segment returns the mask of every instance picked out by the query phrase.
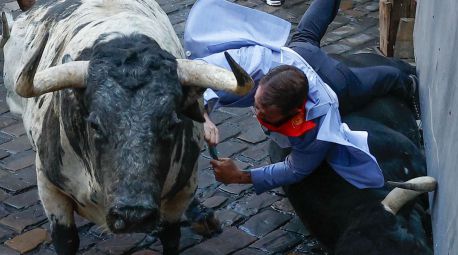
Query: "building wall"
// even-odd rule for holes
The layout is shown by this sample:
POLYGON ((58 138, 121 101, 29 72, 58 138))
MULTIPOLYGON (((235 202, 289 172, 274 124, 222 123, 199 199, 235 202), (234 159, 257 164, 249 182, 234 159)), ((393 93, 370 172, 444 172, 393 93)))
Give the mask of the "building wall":
POLYGON ((458 254, 458 128, 458 0, 418 0, 414 36, 415 55, 421 86, 420 94, 426 153, 428 165, 428 173, 438 179, 439 186, 437 191, 431 195, 435 254, 441 255, 450 254, 458 254))

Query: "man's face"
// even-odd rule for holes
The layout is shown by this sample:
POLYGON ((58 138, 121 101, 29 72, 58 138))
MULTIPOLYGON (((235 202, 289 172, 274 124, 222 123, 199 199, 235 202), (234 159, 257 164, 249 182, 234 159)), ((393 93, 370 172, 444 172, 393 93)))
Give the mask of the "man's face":
MULTIPOLYGON (((263 95, 263 87, 259 85, 255 94, 255 101, 254 105, 256 116, 263 121, 268 124, 275 126, 279 126, 283 124, 298 112, 294 112, 290 114, 286 115, 284 115, 279 107, 275 105, 265 105, 261 104, 262 100, 261 99, 263 95)), ((289 99, 284 99, 287 100, 289 99)))

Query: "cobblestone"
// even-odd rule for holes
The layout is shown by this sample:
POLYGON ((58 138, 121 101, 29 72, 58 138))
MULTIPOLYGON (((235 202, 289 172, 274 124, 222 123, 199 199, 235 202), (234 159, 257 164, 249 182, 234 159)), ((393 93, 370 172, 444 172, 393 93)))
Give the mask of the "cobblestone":
POLYGON ((199 255, 209 255, 228 254, 249 245, 257 239, 241 231, 236 228, 229 228, 223 232, 223 233, 216 237, 208 240, 183 252, 183 255, 190 255, 194 254, 199 255))
POLYGON ((19 233, 20 233, 25 229, 30 226, 36 226, 45 221, 46 220, 46 216, 43 209, 41 205, 37 205, 27 209, 24 211, 13 213, 4 218, 0 220, 0 224, 2 224, 14 230, 19 233))
POLYGON ((242 225, 240 228, 249 234, 260 238, 264 236, 272 231, 276 229, 288 221, 291 217, 291 216, 279 213, 275 211, 271 210, 265 210, 260 213, 255 215, 242 225))
MULTIPOLYGON (((197 197, 208 206, 214 209, 224 228, 224 232, 216 237, 205 239, 190 232, 189 227, 183 227, 180 248, 184 254, 234 254, 238 255, 277 254, 309 254, 324 255, 326 251, 310 234, 293 212, 281 188, 256 196, 251 185, 222 185, 215 180, 211 169, 209 153, 204 149, 198 163, 199 175, 197 197), (248 235, 242 229, 246 230, 256 236, 248 235)), ((20 254, 5 245, 4 242, 39 228, 49 231, 49 224, 46 220, 43 210, 37 199, 36 179, 33 153, 21 121, 18 116, 10 113, 5 102, 5 89, 0 85, 0 243, 0 255, 20 254)), ((222 108, 211 113, 210 117, 219 128, 221 139, 218 149, 221 157, 234 157, 240 168, 248 168, 269 164, 267 138, 256 121, 251 110, 247 108, 222 108)), ((373 52, 378 43, 378 0, 343 0, 340 11, 322 41, 322 48, 329 53, 344 54, 359 52, 373 52)), ((81 242, 80 247, 81 254, 126 254, 147 255, 160 254, 161 248, 160 242, 140 234, 133 238, 123 235, 115 237, 104 233, 101 228, 78 216, 76 222, 80 235, 81 242)), ((260 0, 229 0, 245 6, 268 12, 293 22, 293 32, 303 13, 309 6, 311 0, 287 0, 282 7, 270 7, 260 0)), ((195 0, 157 0, 168 15, 181 41, 187 16, 191 7, 195 0)), ((41 244, 29 254, 37 254, 41 255, 56 254, 47 243, 41 244)), ((15 0, 0 1, 0 8, 13 10, 14 16, 20 12, 15 0)), ((3 57, 0 53, 0 59, 3 64, 3 57)))
POLYGON ((21 253, 22 254, 30 251, 49 239, 48 233, 45 229, 37 228, 15 237, 12 239, 5 242, 6 245, 11 248, 21 253))
POLYGON ((256 242, 249 247, 251 247, 259 249, 270 254, 280 253, 288 250, 292 248, 301 242, 301 238, 299 235, 281 230, 275 230, 275 231, 266 236, 262 239, 256 242))

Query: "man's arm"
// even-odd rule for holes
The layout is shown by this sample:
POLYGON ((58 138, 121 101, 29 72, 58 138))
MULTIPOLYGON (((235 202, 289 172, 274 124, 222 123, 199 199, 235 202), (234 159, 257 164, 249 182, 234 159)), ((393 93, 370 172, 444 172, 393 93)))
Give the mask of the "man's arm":
POLYGON ((304 149, 293 146, 292 151, 286 158, 285 161, 257 168, 251 170, 251 180, 254 185, 256 193, 259 194, 273 188, 298 182, 311 173, 320 165, 325 158, 333 143, 315 140, 304 149))
POLYGON ((293 147, 291 154, 282 162, 277 163, 254 169, 249 172, 241 171, 236 165, 234 161, 228 158, 217 160, 211 160, 215 175, 216 180, 225 184, 236 183, 253 183, 256 193, 259 194, 273 188, 298 182, 311 173, 322 163, 333 143, 330 143, 316 140, 304 150, 293 147))

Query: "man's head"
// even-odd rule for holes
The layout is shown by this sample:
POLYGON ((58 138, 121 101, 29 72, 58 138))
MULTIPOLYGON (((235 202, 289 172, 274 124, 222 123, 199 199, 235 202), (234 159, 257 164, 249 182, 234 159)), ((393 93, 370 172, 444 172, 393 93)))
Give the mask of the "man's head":
POLYGON ((261 79, 255 95, 255 104, 254 104, 257 116, 266 123, 279 126, 298 113, 298 109, 302 107, 308 93, 309 88, 307 78, 301 70, 293 66, 287 65, 283 65, 272 69, 261 79))

